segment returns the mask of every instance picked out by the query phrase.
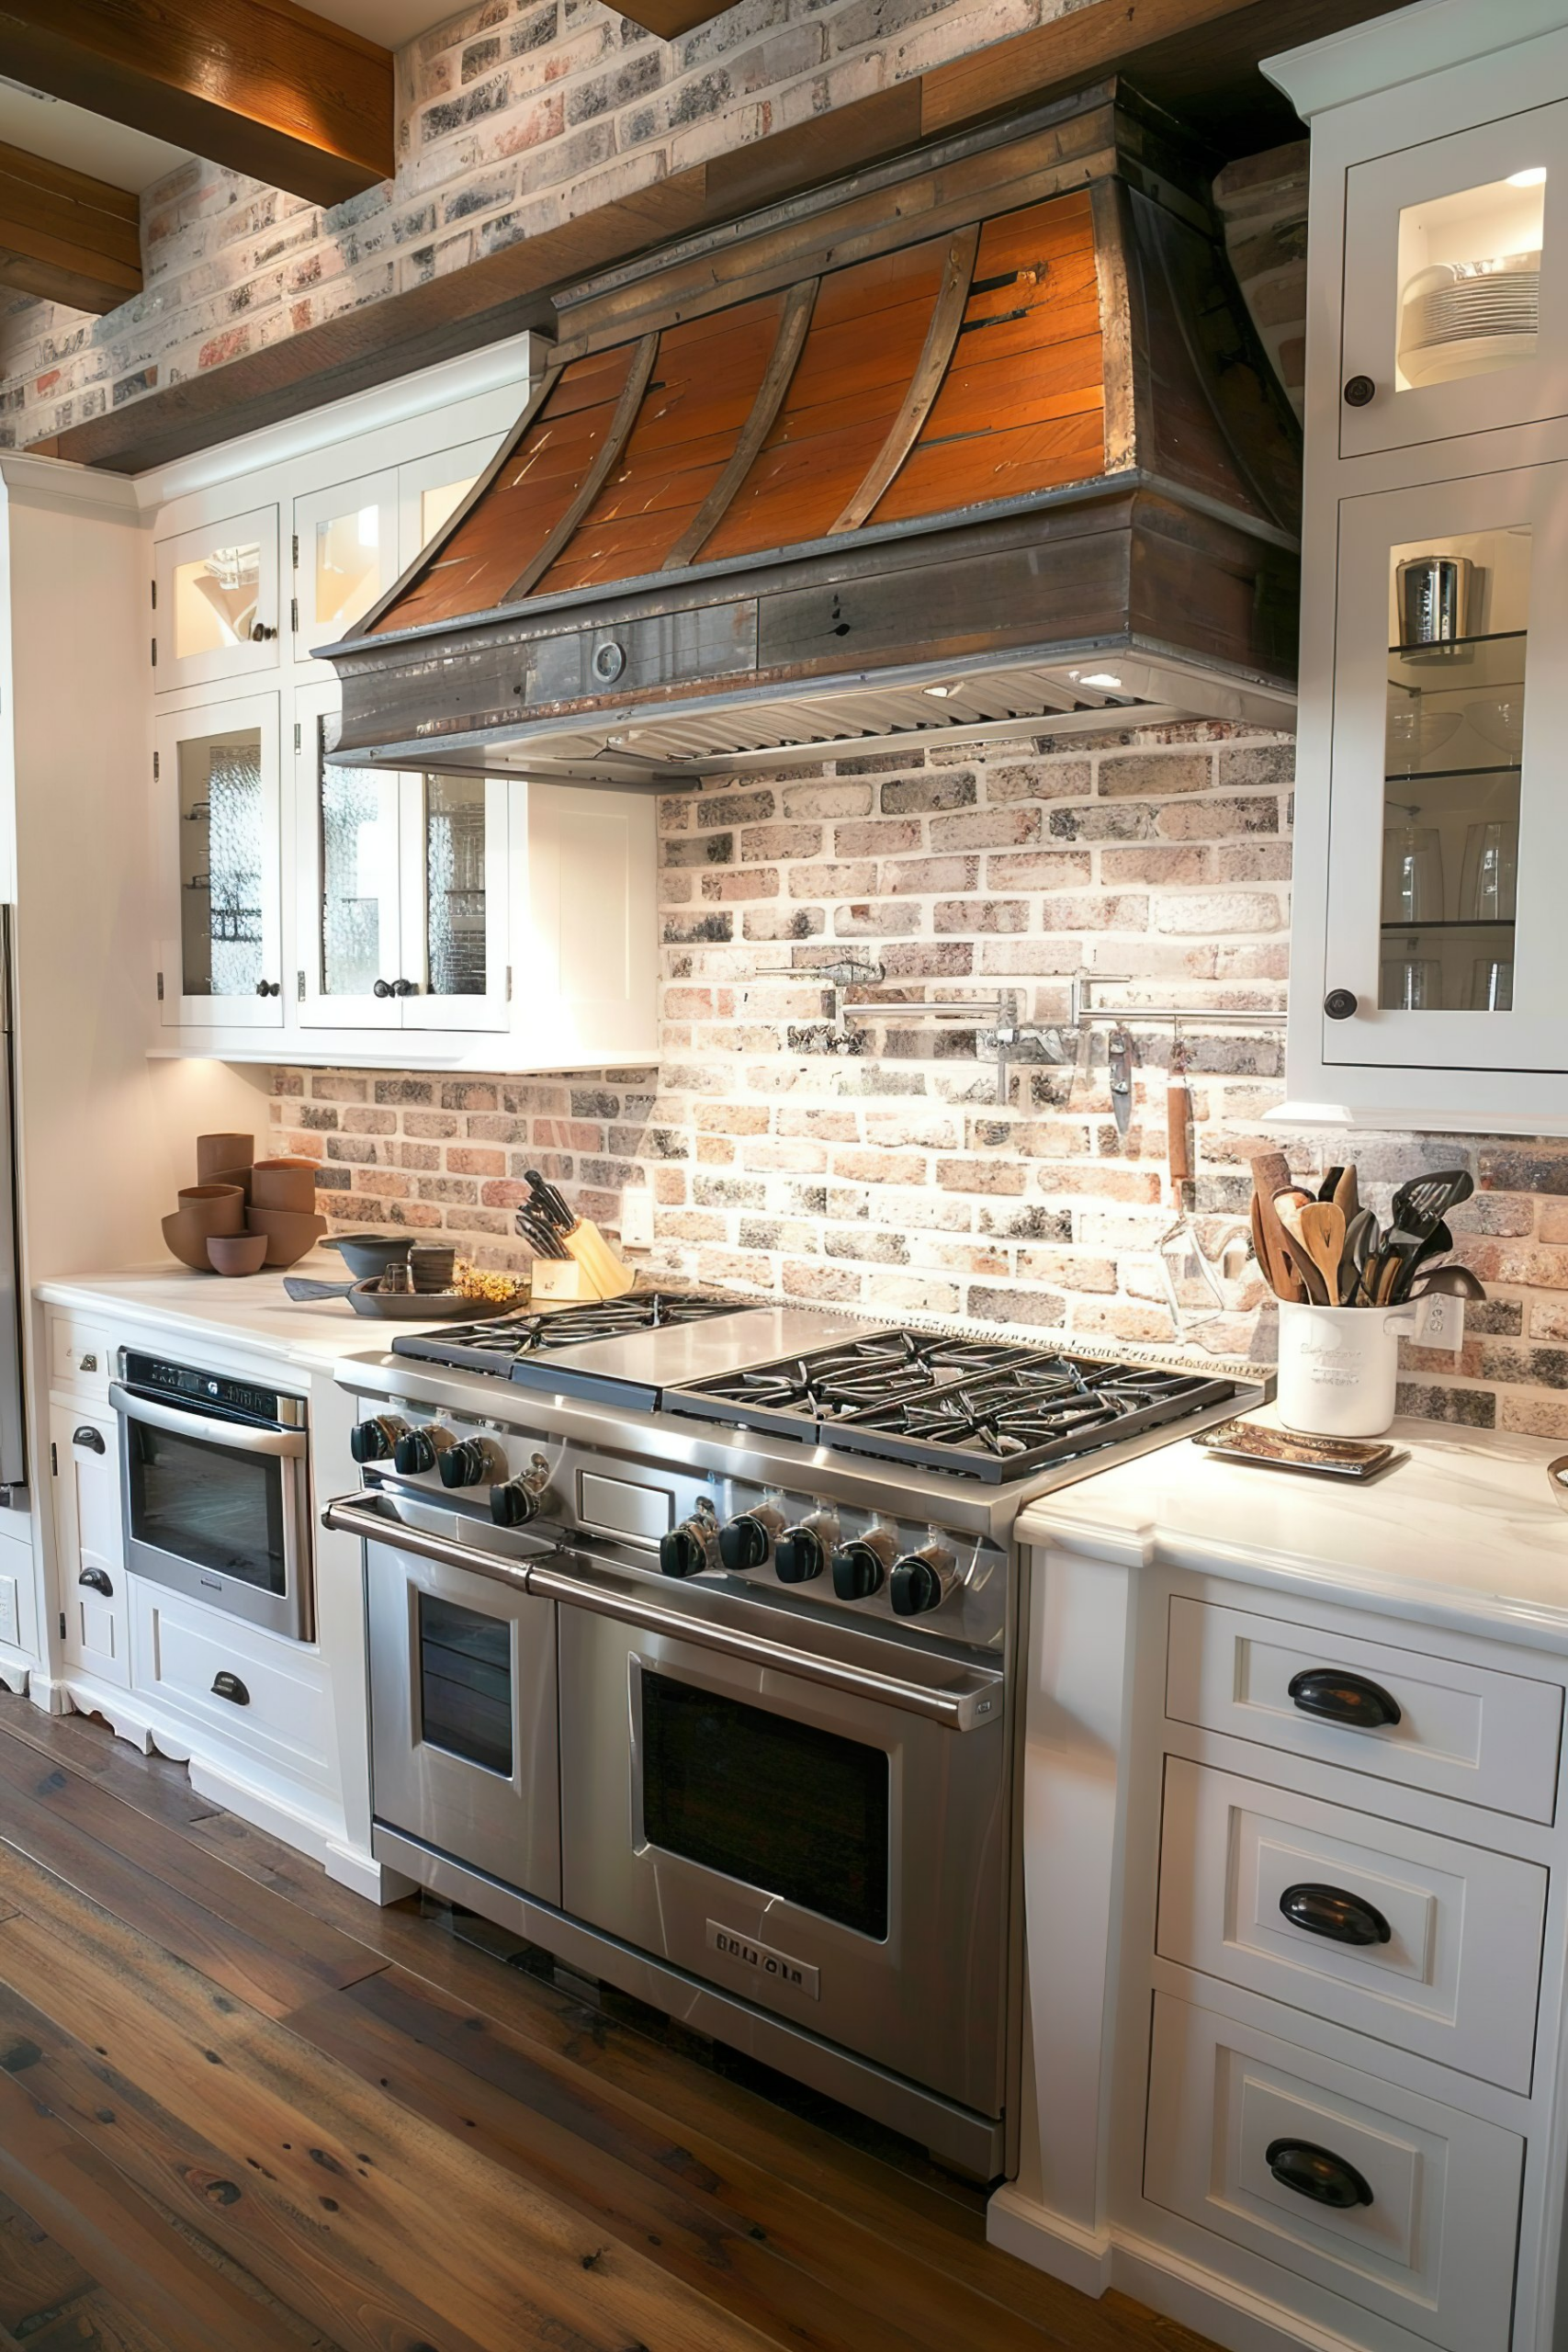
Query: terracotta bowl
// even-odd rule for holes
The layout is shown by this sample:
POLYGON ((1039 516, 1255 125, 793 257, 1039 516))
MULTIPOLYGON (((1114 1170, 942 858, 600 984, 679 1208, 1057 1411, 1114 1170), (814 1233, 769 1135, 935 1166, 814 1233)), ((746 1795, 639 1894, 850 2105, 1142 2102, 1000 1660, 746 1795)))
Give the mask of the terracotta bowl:
POLYGON ((260 1271, 266 1258, 269 1238, 265 1234, 247 1232, 240 1235, 209 1237, 206 1245, 212 1268, 222 1276, 251 1275, 260 1271))
POLYGON ((212 1267, 207 1253, 209 1237, 189 1225, 178 1213, 162 1218, 162 1229, 165 1244, 172 1255, 194 1272, 211 1273, 212 1267))
POLYGON ((265 1236, 267 1245, 265 1263, 271 1267, 288 1267, 299 1261, 327 1231, 325 1217, 253 1206, 247 1214, 247 1229, 251 1234, 265 1236))
POLYGON ((240 1234, 243 1229, 245 1205, 243 1193, 239 1185, 213 1182, 182 1189, 178 1195, 177 1214, 188 1230, 206 1236, 240 1234))
POLYGON ((197 1136, 196 1143, 197 1168, 198 1183, 205 1184, 217 1181, 225 1181, 220 1171, 249 1167, 254 1157, 254 1136, 239 1133, 215 1133, 197 1136))
POLYGON ((257 1208, 308 1216, 314 1215, 318 1168, 314 1161, 295 1158, 276 1158, 255 1162, 251 1172, 251 1200, 257 1208))

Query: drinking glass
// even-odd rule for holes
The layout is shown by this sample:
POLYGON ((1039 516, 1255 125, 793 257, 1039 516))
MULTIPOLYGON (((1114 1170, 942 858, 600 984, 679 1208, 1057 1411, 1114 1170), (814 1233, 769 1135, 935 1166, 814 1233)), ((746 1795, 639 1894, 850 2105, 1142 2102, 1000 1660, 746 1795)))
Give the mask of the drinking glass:
POLYGON ((1384 922, 1417 923, 1441 922, 1445 906, 1439 832, 1436 827, 1408 825, 1391 827, 1384 832, 1383 895, 1382 913, 1384 922))
POLYGON ((1495 1012, 1511 1010, 1514 967, 1511 959, 1483 957, 1475 959, 1472 965, 1466 1000, 1468 1008, 1495 1012))
POLYGON ((1380 1008, 1412 1011, 1439 1009, 1441 1002, 1441 967, 1439 959, 1410 956, 1384 958, 1381 968, 1380 1008))
POLYGON ((1467 829, 1461 893, 1461 919, 1481 922, 1511 922, 1516 914, 1518 825, 1513 821, 1489 820, 1470 825, 1467 829))

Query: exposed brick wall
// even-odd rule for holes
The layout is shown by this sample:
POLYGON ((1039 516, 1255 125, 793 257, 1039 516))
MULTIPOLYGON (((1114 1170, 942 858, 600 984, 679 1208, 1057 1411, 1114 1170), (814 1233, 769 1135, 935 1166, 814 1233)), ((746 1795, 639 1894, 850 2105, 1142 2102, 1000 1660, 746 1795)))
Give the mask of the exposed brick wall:
MULTIPOLYGON (((278 1071, 274 1110, 279 1143, 323 1159, 321 1205, 339 1225, 400 1223, 468 1239, 487 1261, 522 1262, 509 1228, 525 1167, 536 1164, 611 1227, 626 1181, 649 1182, 657 1207, 650 1272, 778 1297, 1030 1326, 1096 1341, 1170 1340, 1153 1250, 1172 1219, 1164 1166, 1167 1035, 1149 1032, 1125 1148, 1111 1119, 1102 1030, 1086 1079, 1072 1065, 1016 1069, 1005 1108, 970 1030, 899 1022, 837 1034, 807 963, 851 953, 882 958, 888 988, 933 1001, 1017 989, 1024 1020, 1065 1021, 1070 976, 1086 961, 1133 978, 1149 1001, 1235 1008, 1282 1006, 1287 956, 1291 745, 1193 725, 1148 733, 840 762, 728 779, 660 803, 663 956, 660 1069, 550 1080, 278 1071)), ((1471 1317, 1464 1355, 1408 1358, 1406 1405, 1433 1417, 1568 1436, 1568 1144, 1365 1135, 1345 1143, 1380 1207, 1395 1182, 1424 1166, 1472 1165, 1482 1192, 1451 1220, 1494 1297, 1471 1317)), ((1259 1123, 1282 1092, 1277 1032, 1192 1030, 1198 1209, 1212 1232, 1247 1205, 1248 1148, 1279 1136, 1259 1123)), ((1328 1138, 1284 1136, 1298 1173, 1318 1175, 1328 1138)))
POLYGON ((148 189, 142 202, 143 293, 100 320, 26 299, 0 302, 0 447, 43 439, 115 407, 489 254, 686 168, 1067 11, 1082 0, 744 0, 688 35, 663 43, 597 0, 483 0, 404 48, 398 59, 400 160, 395 180, 329 211, 199 161, 148 189))

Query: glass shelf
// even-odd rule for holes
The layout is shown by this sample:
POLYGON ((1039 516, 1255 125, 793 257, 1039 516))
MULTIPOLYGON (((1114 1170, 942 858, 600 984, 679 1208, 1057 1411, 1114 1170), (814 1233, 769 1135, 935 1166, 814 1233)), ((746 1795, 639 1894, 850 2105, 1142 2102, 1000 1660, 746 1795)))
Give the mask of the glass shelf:
POLYGON ((1527 634, 1520 629, 1412 645, 1391 645, 1388 649, 1390 684, 1414 694, 1483 693, 1522 689, 1527 634))
POLYGON ((1413 921, 1403 919, 1384 920, 1381 927, 1385 933, 1410 935, 1429 932, 1504 931, 1512 932, 1516 927, 1515 917, 1485 919, 1442 919, 1428 921, 1413 921))
POLYGON ((1384 784, 1426 784, 1489 776, 1517 775, 1522 772, 1519 762, 1431 769, 1396 769, 1385 771, 1384 784))

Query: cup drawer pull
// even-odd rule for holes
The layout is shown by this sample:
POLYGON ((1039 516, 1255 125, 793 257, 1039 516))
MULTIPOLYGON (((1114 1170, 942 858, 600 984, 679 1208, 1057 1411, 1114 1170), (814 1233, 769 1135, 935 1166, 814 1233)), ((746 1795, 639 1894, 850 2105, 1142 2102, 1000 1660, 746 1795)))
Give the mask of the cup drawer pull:
POLYGON ((1359 1729, 1369 1730, 1396 1725, 1402 1719, 1402 1710, 1392 1695, 1372 1680, 1344 1669, 1319 1667, 1296 1673, 1288 1685, 1288 1694, 1299 1711, 1359 1729))
POLYGON ((1374 2203, 1372 2190, 1363 2176, 1353 2165, 1319 2145, 1301 2140, 1280 2139, 1269 2143, 1264 2158, 1273 2177, 1284 2187, 1318 2204, 1345 2211, 1374 2203))
POLYGON ((73 1432, 73 1444, 102 1456, 107 1451, 106 1442, 101 1432, 94 1425, 83 1424, 73 1432))
POLYGON ((227 1669, 218 1672, 211 1686, 213 1693, 241 1706, 248 1705, 251 1702, 248 1689, 241 1678, 227 1669))
POLYGON ((96 1566, 88 1566, 81 1569, 78 1577, 79 1586, 94 1589, 105 1597, 112 1598, 114 1591, 112 1580, 106 1571, 96 1566))
POLYGON ((1388 1943, 1392 1933, 1388 1921, 1375 1906, 1348 1892, 1325 1883, 1302 1883, 1288 1886, 1280 1897, 1279 1910, 1292 1925, 1305 1931, 1342 1944, 1359 1947, 1388 1943))

